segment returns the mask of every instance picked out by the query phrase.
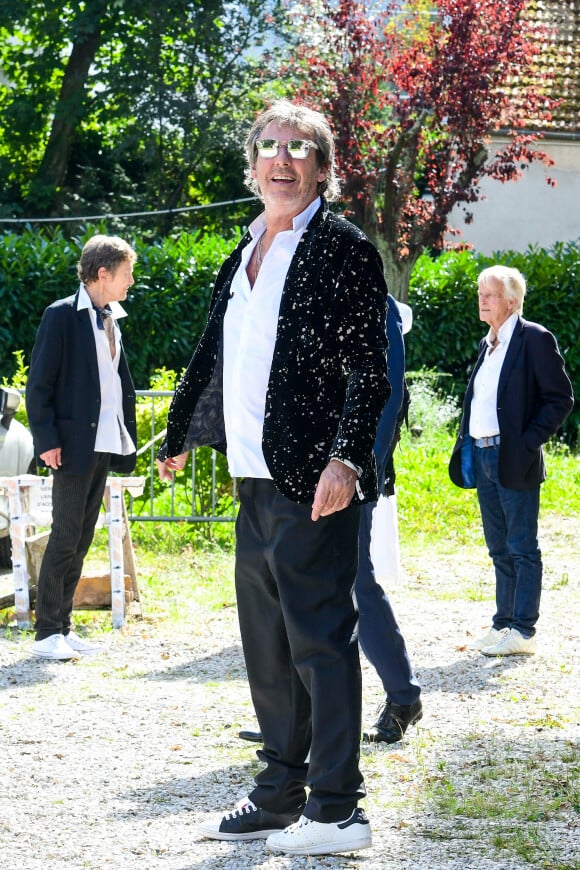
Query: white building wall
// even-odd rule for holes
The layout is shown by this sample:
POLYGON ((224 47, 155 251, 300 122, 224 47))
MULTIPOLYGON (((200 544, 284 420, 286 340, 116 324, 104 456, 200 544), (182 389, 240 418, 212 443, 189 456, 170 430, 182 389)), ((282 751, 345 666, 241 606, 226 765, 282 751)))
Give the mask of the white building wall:
MULTIPOLYGON (((487 197, 472 205, 473 223, 465 225, 463 209, 455 207, 450 216, 449 225, 461 231, 461 236, 448 237, 449 242, 463 242, 471 245, 475 251, 487 255, 504 250, 524 251, 531 245, 548 248, 556 242, 576 241, 580 239, 580 141, 570 141, 548 139, 539 141, 538 147, 550 154, 556 165, 549 168, 540 163, 531 165, 525 172, 521 181, 504 183, 486 177, 481 184, 481 191, 487 197), (548 186, 546 182, 547 174, 558 182, 555 188, 548 186)), ((497 137, 493 141, 490 153, 494 153, 508 141, 497 137)))

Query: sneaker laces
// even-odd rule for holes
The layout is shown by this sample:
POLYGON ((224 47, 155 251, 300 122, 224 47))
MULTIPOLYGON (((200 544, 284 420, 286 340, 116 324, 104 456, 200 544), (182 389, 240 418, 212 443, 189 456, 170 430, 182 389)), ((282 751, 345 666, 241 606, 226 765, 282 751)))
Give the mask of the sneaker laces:
POLYGON ((286 828, 284 832, 287 833, 292 833, 296 831, 313 823, 315 821, 305 816, 301 816, 298 820, 286 828))
POLYGON ((250 799, 246 797, 240 800, 235 806, 234 810, 225 814, 224 818, 227 820, 234 819, 253 812, 257 812, 258 808, 253 803, 250 799))
POLYGON ((500 630, 501 636, 496 645, 504 645, 510 637, 511 633, 511 630, 508 626, 500 630))

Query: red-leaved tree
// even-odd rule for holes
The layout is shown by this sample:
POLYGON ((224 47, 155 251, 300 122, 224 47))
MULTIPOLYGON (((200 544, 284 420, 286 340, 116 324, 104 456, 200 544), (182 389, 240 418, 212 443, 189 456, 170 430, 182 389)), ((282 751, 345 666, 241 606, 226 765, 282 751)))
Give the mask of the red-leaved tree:
POLYGON ((301 39, 285 72, 298 82, 297 97, 324 112, 334 126, 346 210, 380 249, 390 290, 398 299, 406 300, 411 270, 424 249, 441 250, 452 208, 463 204, 468 222, 470 205, 481 197, 480 182, 485 175, 505 182, 518 179, 533 160, 551 165, 550 157, 534 145, 538 135, 529 131, 531 118, 537 124, 549 119, 552 106, 534 72, 534 61, 541 48, 540 34, 526 14, 528 0, 412 0, 403 3, 385 0, 372 15, 368 4, 354 0, 306 0, 293 15, 301 39), (509 140, 492 158, 489 153, 489 134, 500 129, 509 140))

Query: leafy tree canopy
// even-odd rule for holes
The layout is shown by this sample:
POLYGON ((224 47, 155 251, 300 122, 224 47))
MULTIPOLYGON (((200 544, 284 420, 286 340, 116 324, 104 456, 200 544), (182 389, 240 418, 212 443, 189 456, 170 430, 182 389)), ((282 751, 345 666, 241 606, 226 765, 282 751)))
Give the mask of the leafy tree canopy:
POLYGON ((450 212, 456 204, 464 205, 468 221, 470 207, 480 196, 480 182, 485 175, 504 181, 517 180, 531 161, 552 162, 547 154, 533 146, 537 136, 527 130, 531 118, 539 120, 548 115, 551 106, 533 69, 540 45, 525 14, 528 0, 408 0, 404 3, 388 0, 373 8, 359 0, 304 0, 294 10, 295 29, 300 35, 284 73, 298 83, 298 97, 321 109, 331 119, 336 133, 339 167, 344 180, 343 195, 351 216, 376 243, 383 257, 390 288, 398 298, 406 299, 410 272, 423 249, 441 250, 450 212), (500 129, 508 134, 509 143, 490 159, 488 149, 490 132, 500 129))
MULTIPOLYGON (((263 79, 262 59, 270 53, 263 46, 279 16, 276 0, 245 0, 240 4, 221 0, 172 0, 171 4, 150 0, 60 0, 0 0, 0 177, 3 182, 0 197, 0 214, 23 217, 168 209, 225 198, 244 197, 241 140, 257 84, 263 79)), ((157 228, 157 232, 170 229, 171 219, 157 228)))

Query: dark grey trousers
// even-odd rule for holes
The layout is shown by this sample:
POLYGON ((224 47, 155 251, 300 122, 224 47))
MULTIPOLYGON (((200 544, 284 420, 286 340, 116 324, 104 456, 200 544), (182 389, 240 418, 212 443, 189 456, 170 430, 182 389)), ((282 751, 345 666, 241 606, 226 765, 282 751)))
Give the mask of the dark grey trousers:
POLYGON ((103 498, 111 457, 109 453, 95 453, 91 468, 84 474, 69 474, 58 468, 53 473, 52 510, 52 526, 38 581, 35 612, 36 639, 41 640, 58 633, 68 634, 70 629, 73 597, 81 575, 83 562, 94 535, 94 531, 103 498))

